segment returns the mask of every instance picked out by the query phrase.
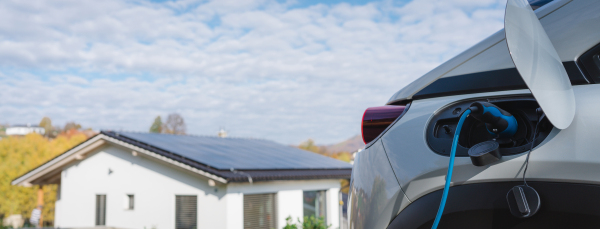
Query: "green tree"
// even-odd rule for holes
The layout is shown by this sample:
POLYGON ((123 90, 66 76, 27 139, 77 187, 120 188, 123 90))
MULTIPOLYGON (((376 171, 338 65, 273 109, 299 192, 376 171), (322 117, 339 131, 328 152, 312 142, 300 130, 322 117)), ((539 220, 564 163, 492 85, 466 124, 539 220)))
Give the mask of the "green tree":
POLYGON ((162 133, 162 129, 163 125, 162 120, 160 116, 157 116, 151 126, 149 132, 154 133, 162 133))

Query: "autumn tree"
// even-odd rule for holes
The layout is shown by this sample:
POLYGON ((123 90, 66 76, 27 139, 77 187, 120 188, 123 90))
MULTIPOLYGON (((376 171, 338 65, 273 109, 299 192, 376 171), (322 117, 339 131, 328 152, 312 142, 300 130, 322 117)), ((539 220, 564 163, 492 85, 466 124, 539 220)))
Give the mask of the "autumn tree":
POLYGON ((319 153, 320 151, 319 147, 315 145, 314 140, 310 139, 307 140, 299 144, 298 148, 309 151, 316 153, 319 153))
POLYGON ((182 116, 177 113, 172 113, 170 114, 169 114, 165 123, 162 129, 163 133, 176 134, 181 135, 185 135, 186 133, 186 125, 184 120, 182 116))
POLYGON ((327 148, 325 147, 319 146, 315 144, 314 140, 310 139, 309 139, 299 144, 298 148, 316 153, 326 156, 330 157, 330 156, 327 151, 327 148))
POLYGON ((154 133, 162 133, 163 125, 162 120, 160 116, 157 116, 151 126, 149 130, 149 132, 154 133))
MULTIPOLYGON (((329 152, 327 148, 328 147, 319 146, 315 144, 314 140, 310 139, 309 139, 299 144, 298 148, 316 153, 329 157, 346 162, 350 162, 352 159, 352 154, 348 152, 329 152)), ((348 193, 349 189, 349 181, 345 179, 341 179, 343 180, 340 180, 342 189, 340 190, 344 193, 348 193)))
POLYGON ((51 136, 53 129, 52 123, 50 118, 48 117, 43 117, 41 121, 40 122, 39 126, 45 129, 45 136, 51 136))
MULTIPOLYGON (((82 142, 87 138, 84 134, 79 134, 68 137, 64 135, 60 135, 53 139, 49 139, 37 134, 30 134, 23 137, 8 137, 0 139, 0 215, 9 216, 9 215, 18 214, 28 217, 31 212, 37 205, 37 191, 39 187, 35 186, 31 187, 23 187, 11 185, 11 181, 38 166, 82 142)), ((43 185, 44 199, 44 207, 42 213, 46 222, 54 220, 54 205, 56 198, 57 185, 43 185)))
POLYGON ((74 122, 67 122, 64 127, 63 132, 66 132, 70 130, 78 130, 82 128, 83 127, 79 124, 74 122))

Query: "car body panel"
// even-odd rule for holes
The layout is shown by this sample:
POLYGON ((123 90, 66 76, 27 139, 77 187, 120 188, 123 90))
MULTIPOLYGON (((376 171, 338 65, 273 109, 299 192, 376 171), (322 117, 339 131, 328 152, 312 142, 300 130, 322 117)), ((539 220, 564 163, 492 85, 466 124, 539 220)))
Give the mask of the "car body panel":
MULTIPOLYGON (((530 157, 530 164, 527 175, 528 179, 534 181, 569 182, 574 183, 600 184, 600 177, 598 173, 600 165, 600 141, 595 140, 600 134, 600 120, 597 115, 600 111, 600 103, 596 102, 600 95, 600 84, 573 86, 577 104, 587 104, 583 106, 578 106, 576 114, 571 126, 563 130, 554 128, 548 137, 538 146, 534 150, 530 157)), ((522 95, 527 90, 520 90, 472 95, 462 95, 413 101, 411 108, 381 139, 393 169, 403 190, 410 201, 414 201, 427 194, 443 188, 449 157, 433 153, 428 147, 424 135, 424 131, 433 113, 447 105, 466 99, 481 97, 491 97, 511 95, 522 95)), ((451 186, 457 185, 490 182, 518 181, 522 179, 522 175, 526 153, 503 157, 500 161, 487 166, 478 167, 474 166, 469 157, 459 157, 455 159, 454 169, 451 186)))
MULTIPOLYGON (((467 99, 471 99, 479 97, 483 98, 513 95, 530 95, 528 90, 517 90, 489 93, 483 93, 475 95, 461 95, 435 98, 413 101, 409 110, 382 138, 383 144, 399 183, 410 201, 414 200, 432 191, 443 188, 449 161, 449 157, 434 153, 429 147, 426 141, 426 127, 435 112, 449 105, 467 99)), ((460 183, 472 179, 483 181, 508 180, 516 177, 524 159, 519 162, 511 159, 518 158, 523 154, 512 156, 506 156, 498 163, 483 167, 474 167, 469 157, 457 157, 454 162, 453 183, 460 183), (502 173, 495 171, 498 169, 507 171, 502 173), (507 161, 511 163, 502 163, 507 161)))
MULTIPOLYGON (((396 104, 400 101, 410 102, 410 108, 370 145, 356 156, 350 189, 349 221, 351 228, 386 228, 392 219, 412 204, 414 209, 419 200, 442 190, 449 161, 448 156, 437 154, 430 148, 426 139, 427 127, 437 112, 455 103, 468 100, 516 96, 532 96, 530 90, 517 88, 497 90, 488 88, 484 91, 442 94, 428 97, 419 95, 413 100, 413 95, 441 77, 461 79, 467 74, 514 67, 508 51, 502 30, 436 68, 398 92, 391 98, 388 104, 396 104)), ((571 125, 565 129, 552 128, 548 136, 531 152, 527 174, 527 179, 533 182, 557 182, 588 185, 600 185, 598 173, 600 166, 600 141, 596 140, 600 133, 600 84, 591 84, 582 79, 572 88, 577 106, 571 125)), ((562 62, 569 61, 568 77, 580 72, 574 62, 579 56, 600 43, 600 1, 578 1, 556 0, 536 11, 562 62)), ((469 157, 459 157, 455 159, 452 187, 473 185, 497 184, 503 182, 521 183, 527 152, 502 157, 500 161, 481 167, 474 166, 469 157)), ((507 81, 507 74, 514 71, 500 71, 498 79, 507 81)), ((425 206, 437 210, 439 202, 425 206)), ((452 191, 451 187, 448 202, 452 206, 452 191)))
MULTIPOLYGON (((525 219, 514 217, 510 212, 506 199, 507 191, 518 185, 523 185, 522 181, 512 182, 494 182, 459 185, 450 188, 447 202, 444 209, 444 214, 438 228, 483 229, 559 228, 600 228, 600 194, 600 185, 581 184, 573 183, 527 181, 528 185, 536 190, 542 200, 542 209, 531 218, 525 219), (576 195, 567 195, 567 193, 576 193, 576 195)), ((390 224, 386 229, 402 229, 431 228, 438 209, 430 206, 438 206, 443 190, 438 190, 424 196, 413 202, 402 211, 390 224)))
MULTIPOLYGON (((443 189, 449 158, 435 153, 427 145, 424 131, 433 114, 446 106, 466 99, 496 97, 515 95, 527 95, 529 90, 516 90, 470 95, 461 95, 413 101, 408 112, 389 129, 384 136, 367 149, 358 154, 353 171, 350 199, 350 225, 355 225, 355 228, 386 228, 389 221, 411 203, 428 194, 443 189), (363 202, 363 206, 355 206, 360 198, 363 202), (357 218, 355 214, 359 214, 363 218, 357 218)), ((600 185, 600 177, 598 173, 600 165, 600 142, 595 139, 600 135, 600 119, 596 116, 600 111, 600 104, 596 101, 600 96, 600 84, 573 86, 577 104, 586 104, 586 106, 578 106, 576 115, 571 126, 563 130, 554 128, 546 139, 536 147, 530 157, 530 164, 527 174, 527 180, 539 181, 596 184, 600 185), (599 128, 589 128, 594 126, 599 128)), ((526 153, 503 157, 500 161, 487 166, 475 167, 468 157, 456 157, 451 186, 491 182, 508 182, 521 181, 526 153)))
POLYGON ((381 141, 377 141, 370 147, 358 153, 355 159, 355 163, 353 167, 353 176, 349 198, 349 217, 357 220, 350 222, 349 226, 356 229, 365 228, 385 228, 393 218, 397 215, 400 210, 405 208, 410 203, 401 189, 396 179, 382 144, 381 141))

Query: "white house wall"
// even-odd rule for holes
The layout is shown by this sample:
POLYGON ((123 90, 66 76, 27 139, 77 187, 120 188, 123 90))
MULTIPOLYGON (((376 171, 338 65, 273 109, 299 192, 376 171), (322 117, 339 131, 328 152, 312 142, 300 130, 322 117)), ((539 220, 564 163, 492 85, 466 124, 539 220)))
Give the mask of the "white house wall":
POLYGON ((42 135, 45 133, 45 129, 41 127, 8 127, 5 131, 6 135, 26 135, 30 133, 37 133, 41 135, 42 135))
POLYGON ((225 187, 210 187, 207 180, 198 175, 143 156, 140 153, 137 157, 132 155, 131 151, 111 145, 103 148, 92 154, 87 158, 64 169, 61 175, 61 197, 56 206, 56 228, 95 227, 95 198, 97 194, 106 194, 107 198, 106 211, 106 226, 122 228, 171 229, 175 227, 175 195, 196 195, 198 199, 198 228, 226 228, 227 216, 226 212, 225 187), (135 200, 134 210, 126 210, 124 207, 125 195, 133 193, 135 200))
MULTIPOLYGON (((256 182, 252 184, 246 183, 232 183, 227 186, 227 194, 250 194, 273 193, 277 193, 278 197, 278 211, 277 220, 279 229, 285 226, 285 219, 290 215, 295 223, 298 218, 303 219, 303 191, 327 190, 327 224, 331 224, 332 228, 339 228, 339 195, 340 181, 336 179, 329 180, 302 180, 282 181, 256 182)), ((242 212, 241 219, 243 222, 243 198, 238 199, 239 203, 228 202, 228 209, 238 207, 237 212, 242 212)), ((241 228, 242 224, 236 224, 240 227, 227 227, 230 228, 241 228)))
POLYGON ((298 218, 303 218, 303 190, 286 190, 277 192, 278 212, 278 224, 281 229, 286 223, 286 218, 291 216, 292 222, 296 223, 298 218))
POLYGON ((227 221, 221 223, 225 225, 227 229, 239 229, 243 228, 243 193, 226 193, 227 207, 227 221))
POLYGON ((327 223, 336 229, 339 225, 339 191, 340 183, 338 179, 322 180, 302 180, 243 183, 231 183, 214 187, 209 186, 207 178, 191 172, 140 154, 133 156, 130 150, 119 146, 107 145, 83 159, 63 169, 61 176, 60 199, 56 202, 55 227, 68 228, 95 227, 95 199, 97 194, 107 195, 106 214, 106 226, 120 228, 159 229, 173 229, 175 225, 175 195, 196 195, 198 199, 198 228, 225 229, 243 229, 243 194, 278 193, 278 228, 285 226, 285 218, 291 216, 295 221, 303 216, 303 191, 327 190, 327 223), (134 210, 125 210, 126 194, 134 194, 134 210))

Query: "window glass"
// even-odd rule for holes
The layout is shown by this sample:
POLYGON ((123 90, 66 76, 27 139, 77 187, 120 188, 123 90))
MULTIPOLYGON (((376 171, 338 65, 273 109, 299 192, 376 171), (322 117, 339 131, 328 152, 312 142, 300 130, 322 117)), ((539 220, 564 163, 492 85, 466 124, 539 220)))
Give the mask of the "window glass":
POLYGON ((96 195, 96 212, 95 225, 100 226, 104 226, 106 223, 106 195, 96 195))
POLYGON ((600 44, 597 45, 580 56, 577 61, 577 66, 581 67, 581 71, 583 72, 590 83, 600 83, 600 44))
POLYGON ((321 217, 327 222, 326 215, 326 191, 322 190, 320 191, 304 191, 303 196, 304 216, 306 217, 315 216, 316 218, 321 217))
POLYGON ((547 4, 548 3, 554 1, 552 0, 528 0, 529 3, 533 10, 536 10, 538 8, 542 7, 542 6, 547 4))
POLYGON ((131 195, 127 195, 128 202, 128 206, 127 209, 129 210, 133 210, 134 208, 134 195, 130 194, 131 195))

